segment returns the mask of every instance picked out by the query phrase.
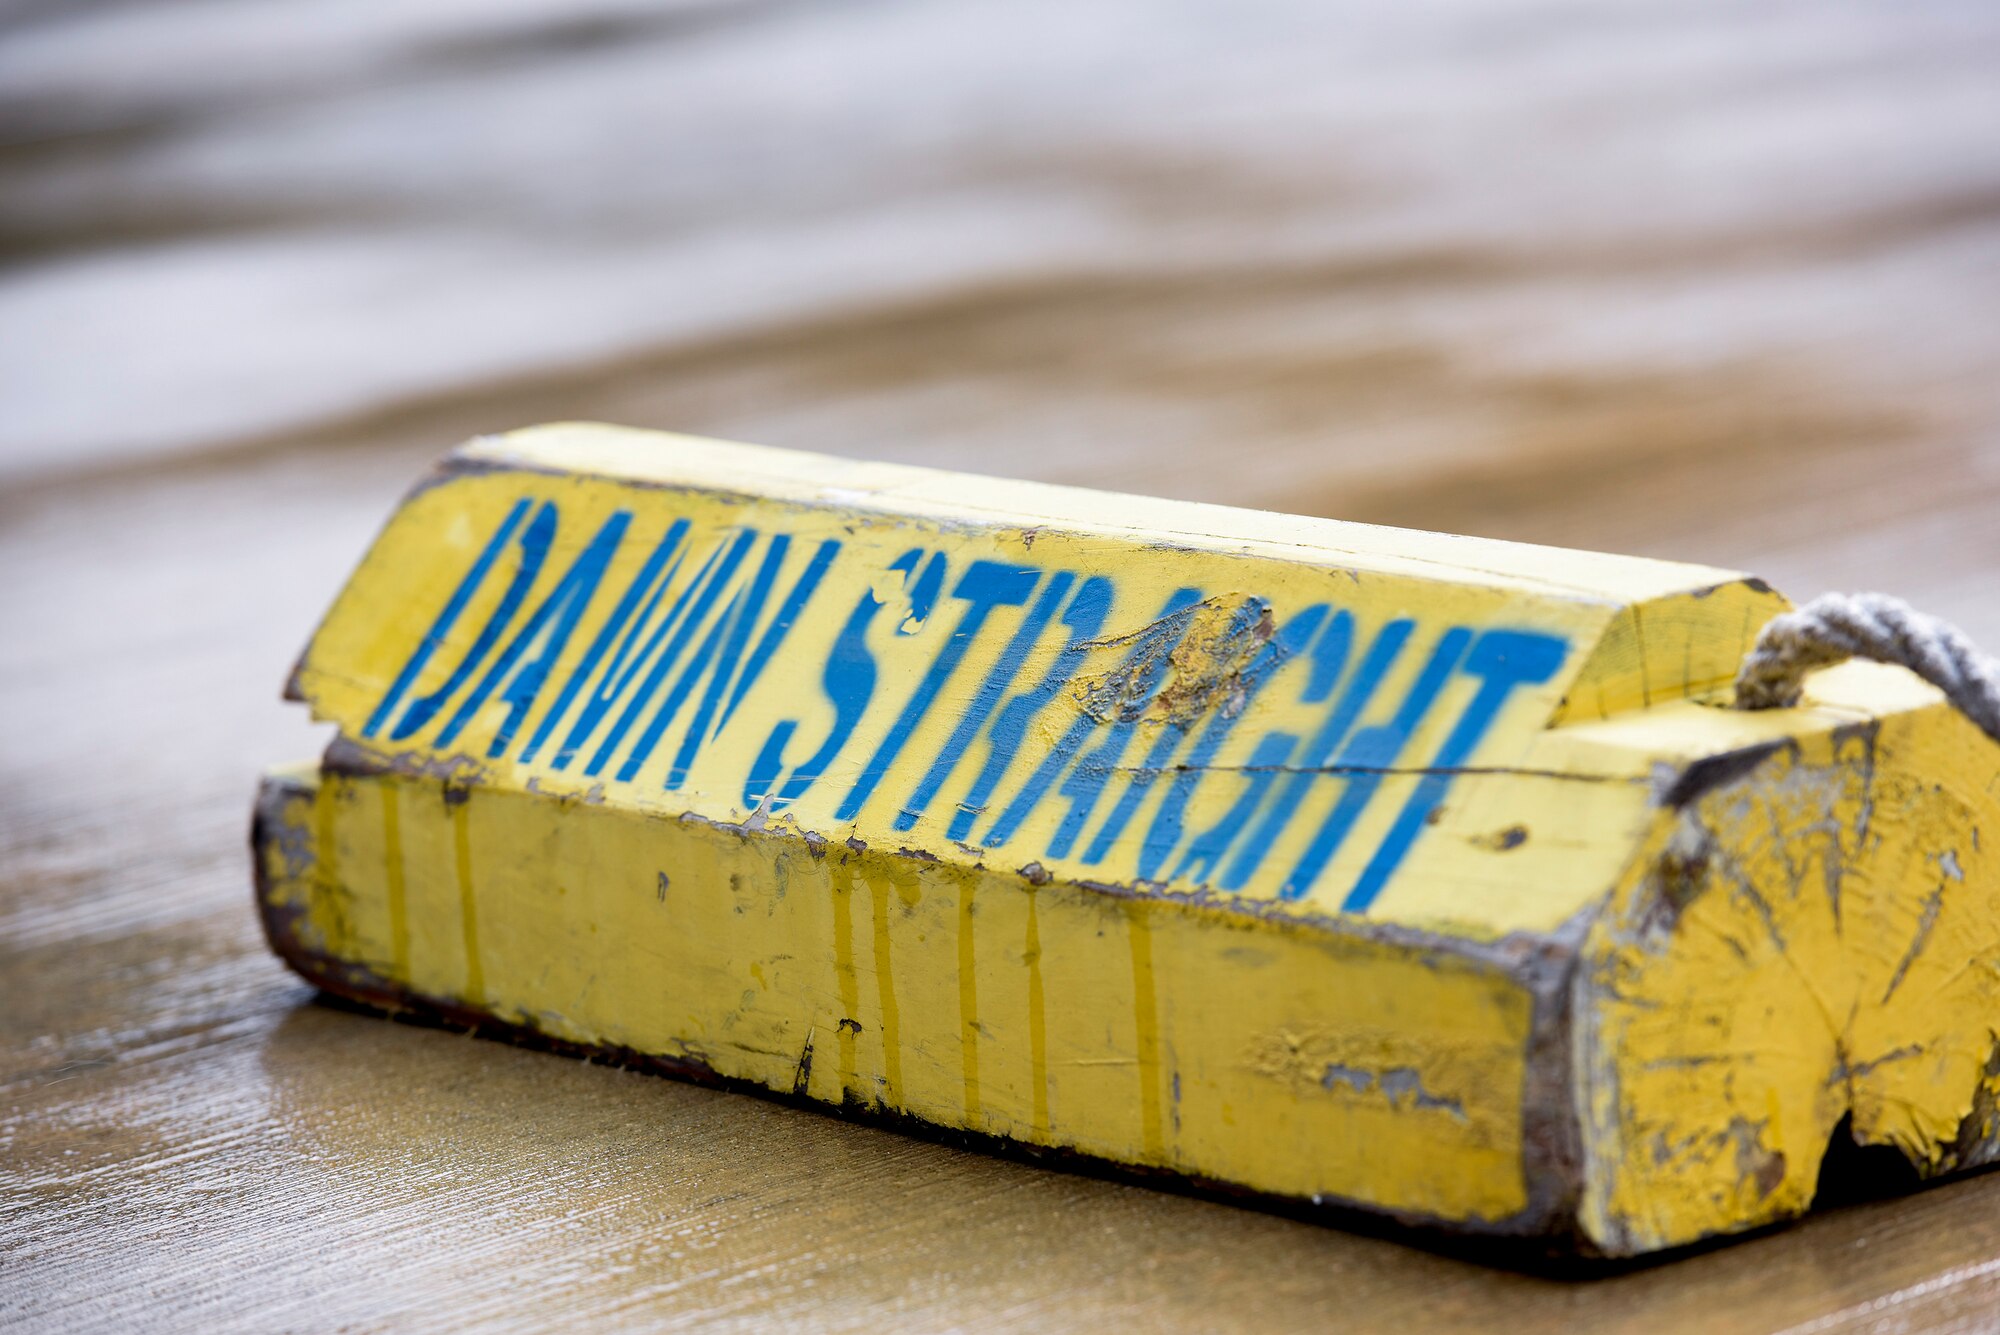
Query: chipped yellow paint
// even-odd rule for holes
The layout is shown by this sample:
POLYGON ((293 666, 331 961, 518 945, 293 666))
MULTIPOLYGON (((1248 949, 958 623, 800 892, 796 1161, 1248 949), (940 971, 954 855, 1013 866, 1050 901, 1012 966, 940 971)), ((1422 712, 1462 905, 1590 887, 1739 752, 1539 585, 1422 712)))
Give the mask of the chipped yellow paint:
POLYGON ((1711 736, 1720 748, 1772 749, 1753 769, 1661 817, 1649 843, 1590 930, 1576 987, 1586 1144, 1594 1159, 1584 1209, 1591 1230, 1628 1252, 1793 1216, 1811 1203, 1823 1147, 1845 1117, 1858 1143, 1896 1147, 1927 1176, 1984 1162, 1994 1155, 1992 1071, 2000 1070, 2000 873, 1980 834, 1995 827, 1993 743, 1900 670, 1852 664, 1818 677, 1813 694, 1838 725, 1786 714, 1747 715, 1675 706, 1646 721, 1647 731, 1671 730, 1682 747, 1711 736))
POLYGON ((981 1112, 978 1035, 977 959, 971 885, 961 880, 957 887, 958 905, 957 933, 960 1036, 964 1090, 964 1114, 968 1124, 975 1123, 981 1112))
POLYGON ((384 861, 383 872, 391 949, 391 977, 406 979, 410 976, 406 891, 401 833, 399 785, 392 779, 383 785, 381 796, 383 821, 384 861))
POLYGON ((2000 1141, 2000 881, 1979 832, 1993 829, 1996 748, 1901 670, 1851 666, 1815 678, 1807 707, 1752 716, 1717 707, 1743 650, 1783 599, 1729 572, 979 479, 600 427, 559 426, 472 443, 406 499, 335 604, 298 667, 293 687, 339 734, 321 767, 274 772, 259 810, 260 891, 274 945, 309 978, 375 1004, 486 1018, 516 1032, 777 1092, 1275 1196, 1629 1255, 1784 1218, 1809 1206, 1826 1144, 1842 1124, 1937 1174, 1987 1161, 2000 1141))
POLYGON ((1030 1139, 1035 1145, 1049 1144, 1051 1129, 1048 1093, 1047 1039, 1044 984, 1042 979, 1039 921, 1039 896, 1035 886, 1027 887, 1025 909, 1026 923, 1022 962, 1026 972, 1026 1016, 1031 1108, 1030 1139))
MULTIPOLYGON (((1324 940, 1275 923, 1253 928, 1220 908, 1175 900, 1144 908, 1059 882, 1022 895, 1012 874, 955 869, 918 878, 904 857, 834 845, 814 856, 778 834, 731 831, 602 806, 549 804, 531 794, 479 788, 466 801, 410 800, 403 811, 406 846, 436 848, 444 857, 409 856, 405 882, 415 918, 433 904, 455 928, 460 893, 449 831, 461 822, 473 852, 490 1015, 559 1040, 694 1062, 724 1077, 837 1102, 848 1096, 932 1122, 1225 1180, 1274 1194, 1347 1194, 1379 1156, 1419 1165, 1383 1204, 1428 1215, 1505 1217, 1525 1204, 1514 1102, 1484 1093, 1520 1087, 1530 999, 1496 970, 1433 960, 1375 943, 1324 940), (1420 1059, 1417 1043, 1381 1047, 1372 1056, 1414 1066, 1424 1089, 1474 1110, 1476 1148, 1460 1115, 1344 1086, 1323 1090, 1269 1058, 1270 1036, 1335 1033, 1391 1034, 1402 1024, 1454 1035, 1439 1062, 1420 1059), (968 1108, 954 938, 961 892, 974 902, 980 990, 980 1105, 968 1108), (1009 944, 1025 940, 1031 903, 1045 945, 1034 967, 1049 993, 1043 1061, 1029 1039, 1032 974, 1009 944), (655 890, 665 832, 675 870, 664 902, 655 890), (858 917, 853 964, 842 962, 842 910, 858 917), (816 1059, 839 1031, 840 1070, 816 1059), (867 992, 848 978, 875 975, 867 992), (1245 971, 1252 951, 1269 963, 1245 971)), ((354 875, 384 858, 375 806, 393 778, 333 774, 288 780, 287 821, 331 815, 332 848, 354 875)), ((359 889, 351 918, 312 917, 299 938, 309 951, 355 965, 384 986, 397 985, 386 907, 359 889)), ((454 933, 414 937, 412 966, 464 976, 454 933)), ((318 892, 280 869, 268 893, 289 902, 318 892)), ((463 1004, 462 984, 440 995, 463 1004)))

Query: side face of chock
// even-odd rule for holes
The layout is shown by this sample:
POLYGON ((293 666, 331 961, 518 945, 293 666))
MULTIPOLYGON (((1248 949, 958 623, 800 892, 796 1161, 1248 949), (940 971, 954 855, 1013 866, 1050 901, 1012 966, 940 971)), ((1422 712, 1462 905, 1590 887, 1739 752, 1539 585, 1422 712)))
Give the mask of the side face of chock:
POLYGON ((2000 748, 1903 669, 1856 663, 1827 671, 1811 682, 1812 709, 1751 714, 1677 704, 1594 727, 1664 749, 1698 736, 1714 739, 1710 755, 1676 762, 1643 849, 1590 924, 1573 985, 1578 1110, 1585 1156, 1581 1224, 1600 1249, 1626 1255, 1793 1217, 1811 1206, 1828 1140, 1844 1128, 1859 1145, 1894 1147, 1923 1178, 1985 1165, 2000 1156, 2000 871, 1989 845, 2000 810, 2000 748))
POLYGON ((1986 1162, 2000 1133, 2000 906, 1978 831, 1990 827, 1996 748, 1903 671, 1855 666, 1821 674, 1806 707, 1748 716, 1716 706, 1753 636, 1785 602, 1756 581, 1722 571, 983 479, 597 426, 563 424, 462 446, 405 500, 325 618, 291 684, 338 733, 322 762, 267 775, 255 830, 260 905, 273 947, 304 976, 333 993, 685 1074, 1264 1197, 1624 1256, 1756 1226, 1806 1209, 1827 1140, 1841 1124, 1936 1174, 1986 1162))

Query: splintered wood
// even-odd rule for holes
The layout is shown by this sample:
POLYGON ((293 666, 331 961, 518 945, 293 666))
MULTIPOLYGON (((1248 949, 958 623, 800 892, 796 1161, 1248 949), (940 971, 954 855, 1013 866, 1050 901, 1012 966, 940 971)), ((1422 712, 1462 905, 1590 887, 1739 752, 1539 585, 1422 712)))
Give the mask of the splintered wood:
POLYGON ((1926 1176, 1989 1162, 2000 1143, 2000 882, 1980 833, 1994 828, 1995 745, 1904 670, 1856 663, 1816 675, 1801 708, 1747 714, 1718 706, 1759 627, 1787 604, 1759 581, 1726 571, 984 479, 605 427, 562 424, 469 443, 409 495, 341 594, 297 668, 291 689, 338 732, 321 762, 272 771, 257 806, 258 895, 273 947, 320 987, 379 1007, 480 1024, 517 1038, 1252 1196, 1626 1256, 1754 1227, 1805 1211, 1835 1131, 1899 1150, 1926 1176))

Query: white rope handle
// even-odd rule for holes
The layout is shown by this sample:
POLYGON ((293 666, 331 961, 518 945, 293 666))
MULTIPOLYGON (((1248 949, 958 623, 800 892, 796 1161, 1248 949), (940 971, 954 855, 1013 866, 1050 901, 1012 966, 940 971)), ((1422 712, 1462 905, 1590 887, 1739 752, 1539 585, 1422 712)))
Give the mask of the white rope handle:
POLYGON ((1959 629, 1896 598, 1879 594, 1828 594, 1768 622, 1743 662, 1736 681, 1736 707, 1753 710, 1791 706, 1799 701, 1804 677, 1810 671, 1856 657, 1902 665, 1943 691, 1951 702, 1996 741, 2000 741, 2000 662, 1979 652, 1959 629))

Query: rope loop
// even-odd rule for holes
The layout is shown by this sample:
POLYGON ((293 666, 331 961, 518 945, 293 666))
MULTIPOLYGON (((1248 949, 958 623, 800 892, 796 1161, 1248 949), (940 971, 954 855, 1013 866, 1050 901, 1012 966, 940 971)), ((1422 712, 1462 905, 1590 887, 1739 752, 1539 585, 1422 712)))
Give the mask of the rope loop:
POLYGON ((1862 658, 1904 666, 1937 688, 1989 736, 2000 742, 2000 662, 1981 654, 1959 629, 1896 598, 1880 594, 1827 594, 1773 619, 1764 627, 1740 669, 1735 683, 1737 709, 1757 710, 1797 705, 1806 673, 1853 658, 1862 658))

